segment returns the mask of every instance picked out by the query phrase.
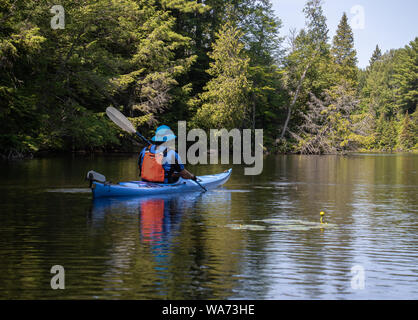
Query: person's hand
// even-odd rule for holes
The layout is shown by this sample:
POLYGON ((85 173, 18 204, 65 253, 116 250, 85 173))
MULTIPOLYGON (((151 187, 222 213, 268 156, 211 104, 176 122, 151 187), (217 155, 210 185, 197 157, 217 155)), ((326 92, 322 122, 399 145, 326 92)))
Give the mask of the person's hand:
POLYGON ((191 179, 194 181, 198 180, 197 179, 197 178, 194 174, 191 179))

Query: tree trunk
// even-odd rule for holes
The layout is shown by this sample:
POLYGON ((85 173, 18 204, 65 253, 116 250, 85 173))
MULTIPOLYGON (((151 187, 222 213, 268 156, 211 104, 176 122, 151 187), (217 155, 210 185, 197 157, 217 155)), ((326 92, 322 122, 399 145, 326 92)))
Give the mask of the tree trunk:
POLYGON ((303 81, 306 76, 308 69, 309 69, 312 62, 311 60, 306 66, 304 71, 300 79, 293 98, 291 103, 288 108, 288 112, 287 117, 285 122, 284 127, 281 134, 280 139, 283 139, 285 134, 287 130, 291 115, 292 109, 295 104, 298 97, 303 84, 303 81))

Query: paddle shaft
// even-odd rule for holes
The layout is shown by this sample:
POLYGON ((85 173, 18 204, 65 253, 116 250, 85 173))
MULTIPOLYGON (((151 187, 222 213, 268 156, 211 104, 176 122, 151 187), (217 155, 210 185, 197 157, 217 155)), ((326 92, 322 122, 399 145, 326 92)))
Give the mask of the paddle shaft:
POLYGON ((195 182, 206 192, 207 190, 205 187, 200 184, 197 180, 192 180, 195 182))
POLYGON ((143 136, 142 136, 137 130, 136 135, 142 139, 150 145, 152 145, 152 143, 147 139, 143 136))

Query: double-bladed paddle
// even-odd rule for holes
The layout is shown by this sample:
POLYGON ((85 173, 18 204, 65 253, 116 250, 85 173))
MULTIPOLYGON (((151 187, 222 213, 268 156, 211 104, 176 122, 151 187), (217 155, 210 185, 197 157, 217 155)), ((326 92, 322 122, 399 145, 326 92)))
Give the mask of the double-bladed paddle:
MULTIPOLYGON (((145 141, 150 145, 152 144, 150 141, 143 136, 137 131, 129 120, 119 111, 113 107, 107 107, 106 112, 107 116, 117 125, 123 130, 129 133, 133 133, 135 134, 145 141)), ((207 189, 203 186, 196 180, 193 180, 196 184, 200 186, 206 193, 207 189)))

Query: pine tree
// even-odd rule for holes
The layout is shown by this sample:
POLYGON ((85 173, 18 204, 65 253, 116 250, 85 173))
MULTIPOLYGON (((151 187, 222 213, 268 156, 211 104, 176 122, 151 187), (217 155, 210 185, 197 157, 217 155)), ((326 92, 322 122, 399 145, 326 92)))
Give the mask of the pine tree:
POLYGON ((408 111, 403 118, 403 120, 400 129, 400 131, 398 139, 400 149, 404 151, 409 150, 413 148, 415 144, 415 140, 417 136, 417 133, 412 122, 408 113, 408 111))
POLYGON ((336 72, 340 79, 340 80, 347 81, 354 88, 357 84, 357 62, 356 51, 354 48, 354 39, 352 30, 349 24, 347 18, 346 13, 344 13, 338 26, 336 34, 334 37, 331 52, 333 56, 336 67, 336 72))
POLYGON ((369 61, 369 67, 371 68, 375 62, 380 60, 382 56, 382 53, 378 45, 377 44, 375 50, 372 55, 372 56, 369 61))
POLYGON ((249 78, 252 84, 249 103, 251 111, 251 118, 248 124, 251 128, 262 127, 267 131, 277 131, 277 122, 281 120, 279 111, 286 101, 284 93, 281 89, 281 82, 282 78, 279 65, 283 58, 284 53, 282 47, 283 38, 279 34, 281 26, 281 21, 275 15, 270 1, 264 1, 244 0, 247 10, 247 18, 239 24, 244 33, 243 40, 245 44, 246 51, 250 59, 249 70, 249 78))
POLYGON ((322 53, 328 51, 328 46, 327 44, 329 36, 328 35, 329 30, 327 26, 326 20, 327 20, 323 12, 322 6, 323 0, 308 0, 305 5, 303 11, 305 13, 306 23, 306 28, 309 35, 308 39, 308 43, 316 50, 322 52, 322 53))
POLYGON ((416 110, 418 103, 418 36, 404 48, 399 50, 399 58, 395 66, 395 73, 393 77, 393 86, 395 89, 397 104, 403 113, 408 112, 411 114, 416 110))
POLYGON ((208 54, 213 61, 207 71, 213 78, 206 85, 203 92, 196 103, 201 105, 194 119, 195 123, 204 128, 241 128, 245 119, 248 115, 248 92, 251 87, 248 78, 248 71, 249 59, 243 52, 244 45, 240 40, 242 33, 239 29, 230 23, 226 23, 218 33, 216 42, 212 46, 213 50, 208 54))
POLYGON ((376 146, 379 150, 392 152, 393 149, 395 149, 397 137, 397 130, 394 119, 386 119, 384 115, 385 114, 381 114, 376 124, 376 146))

